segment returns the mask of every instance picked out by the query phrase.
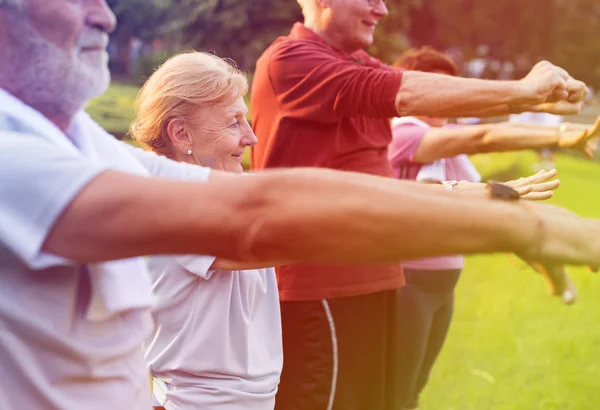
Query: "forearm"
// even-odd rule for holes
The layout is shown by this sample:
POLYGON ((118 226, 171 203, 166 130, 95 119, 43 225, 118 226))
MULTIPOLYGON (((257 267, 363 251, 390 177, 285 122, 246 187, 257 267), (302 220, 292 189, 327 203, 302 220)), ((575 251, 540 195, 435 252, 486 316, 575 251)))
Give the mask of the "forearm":
POLYGON ((102 175, 85 189, 58 221, 43 248, 55 254, 80 261, 98 261, 154 254, 208 254, 235 261, 250 262, 285 260, 331 263, 380 263, 433 255, 503 251, 520 251, 535 243, 537 223, 525 209, 504 202, 485 200, 431 189, 414 183, 364 175, 321 170, 290 170, 264 173, 250 178, 233 178, 215 183, 194 184, 125 176, 115 172, 102 175), (115 198, 114 191, 125 193, 119 198, 115 198), (100 201, 103 206, 89 206, 100 201), (439 241, 445 237, 452 241, 439 241))
POLYGON ((585 132, 585 126, 569 125, 568 130, 561 131, 558 126, 527 125, 503 123, 466 126, 459 128, 433 128, 427 131, 414 155, 416 161, 427 163, 443 158, 452 157, 462 154, 472 155, 482 153, 512 151, 530 149, 537 149, 558 146, 562 136, 568 133, 580 134, 585 132))
POLYGON ((443 117, 461 117, 476 116, 487 110, 496 110, 501 113, 500 108, 523 102, 527 97, 519 81, 495 81, 476 79, 470 79, 436 74, 408 71, 403 74, 403 79, 396 98, 396 105, 399 116, 414 115, 421 115, 443 117))
POLYGON ((529 149, 537 149, 549 147, 557 147, 560 140, 560 135, 558 127, 552 127, 540 126, 534 127, 517 124, 500 123, 489 127, 487 131, 481 137, 476 148, 476 152, 481 153, 511 151, 529 149))

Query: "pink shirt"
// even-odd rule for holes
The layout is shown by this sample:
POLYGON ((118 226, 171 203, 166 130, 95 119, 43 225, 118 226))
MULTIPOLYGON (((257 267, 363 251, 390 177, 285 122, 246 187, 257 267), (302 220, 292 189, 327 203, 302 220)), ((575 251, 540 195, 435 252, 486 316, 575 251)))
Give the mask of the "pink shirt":
MULTIPOLYGON (((392 125, 393 139, 389 147, 389 157, 396 178, 410 180, 431 179, 440 181, 449 180, 466 180, 474 182, 478 182, 481 178, 473 166, 465 155, 442 159, 428 164, 418 162, 413 159, 423 137, 430 128, 427 124, 413 117, 394 118, 392 125)), ((424 270, 446 270, 461 269, 464 265, 464 258, 460 255, 446 256, 405 261, 402 266, 407 269, 424 270)))

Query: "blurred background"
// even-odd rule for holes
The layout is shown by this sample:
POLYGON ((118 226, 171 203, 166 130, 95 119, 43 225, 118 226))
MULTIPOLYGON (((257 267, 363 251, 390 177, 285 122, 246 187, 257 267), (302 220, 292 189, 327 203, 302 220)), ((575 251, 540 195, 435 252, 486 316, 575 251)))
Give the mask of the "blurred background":
MULTIPOLYGON (((600 409, 600 302, 600 279, 583 269, 570 270, 579 287, 579 301, 573 306, 567 307, 547 296, 542 279, 512 255, 496 255, 470 258, 458 288, 456 314, 447 343, 423 397, 422 410, 511 410, 552 409, 589 410, 600 409)), ((572 122, 593 123, 600 112, 599 94, 600 82, 600 0, 388 0, 389 16, 380 23, 370 53, 390 64, 408 47, 429 45, 450 54, 465 76, 500 79, 520 78, 539 60, 546 59, 567 69, 571 74, 589 85, 590 94, 581 115, 563 119, 572 122)), ((294 22, 301 20, 300 8, 295 0, 107 0, 118 19, 118 29, 112 34, 109 50, 113 83, 106 94, 90 103, 87 111, 117 138, 125 138, 134 113, 134 101, 138 89, 158 65, 177 52, 188 50, 208 51, 235 61, 251 78, 256 59, 277 36, 288 33, 294 22)), ((600 161, 586 161, 571 152, 561 152, 554 159, 562 184, 551 201, 586 216, 600 218, 600 161)), ((530 174, 539 167, 539 154, 532 152, 477 155, 472 159, 485 178, 503 180, 530 174)))

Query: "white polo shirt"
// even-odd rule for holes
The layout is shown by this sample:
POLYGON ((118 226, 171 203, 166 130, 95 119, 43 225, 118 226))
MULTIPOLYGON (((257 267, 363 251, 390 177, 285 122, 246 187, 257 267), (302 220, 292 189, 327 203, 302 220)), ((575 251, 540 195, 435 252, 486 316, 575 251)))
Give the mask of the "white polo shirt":
POLYGON ((240 271, 217 271, 209 269, 215 258, 208 256, 190 256, 170 257, 151 257, 149 267, 154 283, 153 290, 158 302, 154 311, 156 328, 146 347, 146 357, 152 374, 158 381, 155 385, 155 396, 167 410, 272 410, 283 363, 280 309, 276 277, 274 268, 240 271))
MULTIPOLYGON (((190 179, 190 173, 201 179, 208 178, 209 170, 190 166, 186 167, 127 147, 105 133, 84 114, 78 115, 79 132, 68 137, 38 112, 0 89, 0 409, 5 410, 148 410, 152 403, 141 343, 151 332, 153 326, 149 308, 143 304, 151 298, 149 281, 147 292, 143 286, 131 287, 131 301, 124 292, 113 309, 91 320, 90 309, 93 296, 103 291, 95 285, 121 286, 120 278, 148 278, 145 266, 134 258, 124 265, 118 261, 108 264, 86 265, 42 252, 41 247, 50 229, 66 207, 91 180, 107 169, 137 169, 151 174, 190 179), (119 266, 135 266, 141 270, 125 272, 119 271, 119 266), (99 283, 94 283, 92 271, 98 273, 99 283), (104 273, 131 274, 103 277, 104 273)), ((100 294, 109 303, 112 295, 100 294)))

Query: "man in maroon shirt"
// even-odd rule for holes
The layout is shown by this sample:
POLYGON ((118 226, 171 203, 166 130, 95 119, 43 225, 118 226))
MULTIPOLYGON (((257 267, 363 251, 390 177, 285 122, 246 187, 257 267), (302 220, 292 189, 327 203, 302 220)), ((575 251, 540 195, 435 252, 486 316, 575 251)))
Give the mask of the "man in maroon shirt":
MULTIPOLYGON (((277 39, 258 60, 251 96, 252 125, 259 141, 252 151, 252 162, 255 169, 278 167, 324 167, 391 177, 392 173, 387 156, 387 147, 391 140, 390 118, 403 115, 470 116, 494 115, 527 110, 546 110, 563 113, 577 112, 586 93, 584 84, 571 78, 565 71, 547 62, 539 63, 524 80, 503 82, 459 78, 420 72, 403 72, 387 66, 361 50, 373 42, 373 31, 379 20, 388 14, 385 2, 380 0, 300 0, 305 19, 304 24, 296 23, 289 36, 277 39)), ((397 393, 397 363, 395 359, 399 338, 411 336, 396 334, 397 289, 405 284, 399 264, 374 267, 348 266, 324 266, 303 263, 278 267, 278 273, 282 312, 285 362, 276 407, 283 410, 302 409, 311 410, 402 409, 404 404, 397 393)))

